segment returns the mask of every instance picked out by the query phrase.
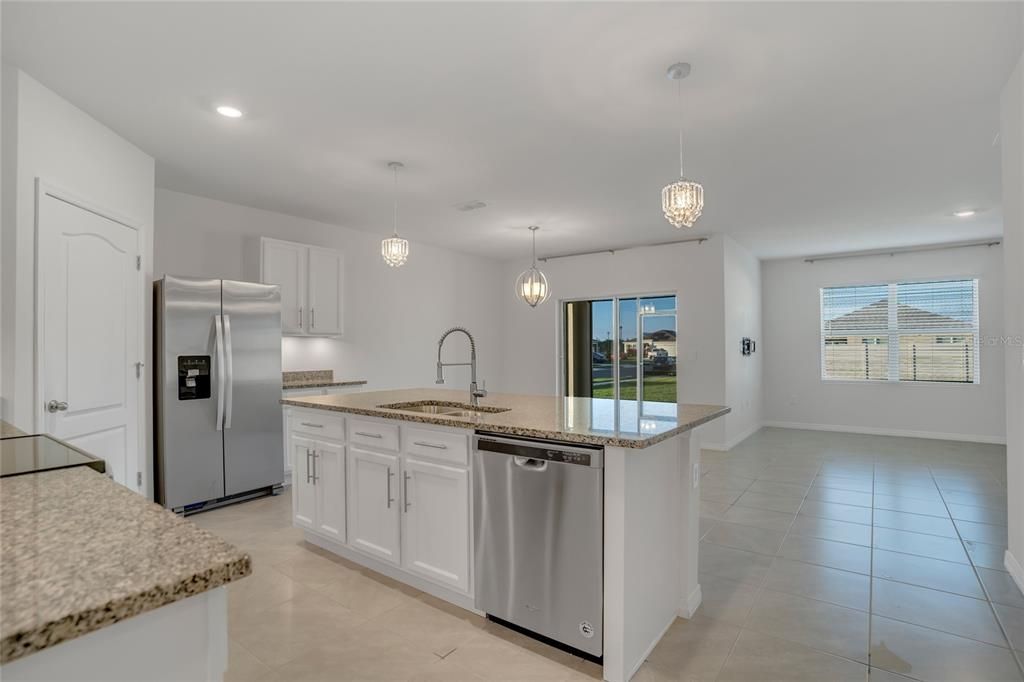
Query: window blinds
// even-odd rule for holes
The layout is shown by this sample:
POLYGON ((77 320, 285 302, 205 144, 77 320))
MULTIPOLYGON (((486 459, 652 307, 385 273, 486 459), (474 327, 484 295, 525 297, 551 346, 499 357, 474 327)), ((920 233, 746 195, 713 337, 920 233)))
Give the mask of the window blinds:
POLYGON ((822 288, 821 293, 821 337, 822 377, 826 379, 974 383, 978 382, 978 357, 979 337, 977 279, 898 283, 822 288))

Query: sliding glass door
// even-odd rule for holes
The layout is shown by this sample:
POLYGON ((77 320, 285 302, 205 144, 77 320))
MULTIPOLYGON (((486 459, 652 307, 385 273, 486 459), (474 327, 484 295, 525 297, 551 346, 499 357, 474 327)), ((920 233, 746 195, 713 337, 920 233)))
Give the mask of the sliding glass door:
POLYGON ((613 398, 654 402, 675 403, 677 398, 676 370, 677 354, 677 328, 676 297, 672 295, 636 297, 617 297, 566 302, 563 309, 564 367, 564 395, 575 397, 613 398))

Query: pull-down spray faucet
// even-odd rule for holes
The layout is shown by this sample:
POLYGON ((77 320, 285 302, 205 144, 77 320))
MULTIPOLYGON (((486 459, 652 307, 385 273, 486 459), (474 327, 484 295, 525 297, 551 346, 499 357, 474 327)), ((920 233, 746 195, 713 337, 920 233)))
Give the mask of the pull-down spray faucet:
POLYGON ((456 326, 449 329, 442 334, 438 342, 437 371, 436 383, 441 384, 445 383, 443 368, 449 366, 471 366, 470 397, 472 406, 479 406, 479 398, 487 396, 487 392, 484 387, 485 381, 478 387, 477 380, 476 351, 474 338, 466 328, 456 326), (448 336, 455 332, 460 332, 466 335, 469 340, 471 352, 470 363, 442 363, 441 356, 443 345, 448 336))

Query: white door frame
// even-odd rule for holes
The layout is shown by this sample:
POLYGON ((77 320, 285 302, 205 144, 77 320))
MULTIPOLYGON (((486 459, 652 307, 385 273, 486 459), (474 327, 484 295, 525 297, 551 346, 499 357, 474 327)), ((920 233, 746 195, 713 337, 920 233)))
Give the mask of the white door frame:
MULTIPOLYGON (((37 177, 35 189, 34 224, 35 287, 34 334, 34 432, 41 433, 45 425, 45 415, 43 403, 44 387, 42 360, 44 356, 45 321, 42 283, 46 274, 46 267, 40 246, 40 208, 46 195, 131 229, 135 232, 138 263, 137 272, 137 284, 139 288, 138 309, 137 350, 140 356, 137 361, 145 363, 146 338, 145 331, 145 303, 147 299, 144 283, 144 272, 142 266, 142 233, 141 224, 68 190, 37 177)), ((141 466, 145 453, 146 430, 145 375, 143 371, 136 384, 136 399, 137 441, 134 457, 128 456, 126 463, 130 471, 146 472, 141 466)), ((136 481, 133 488, 145 495, 145 480, 141 485, 136 481)))

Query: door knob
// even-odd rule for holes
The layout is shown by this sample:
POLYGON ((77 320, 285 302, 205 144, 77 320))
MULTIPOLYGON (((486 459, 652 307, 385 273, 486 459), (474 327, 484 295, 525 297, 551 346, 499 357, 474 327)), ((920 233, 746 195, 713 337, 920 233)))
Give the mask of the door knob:
POLYGON ((64 401, 50 400, 47 405, 47 410, 52 413, 60 411, 66 411, 68 407, 68 403, 64 401))

